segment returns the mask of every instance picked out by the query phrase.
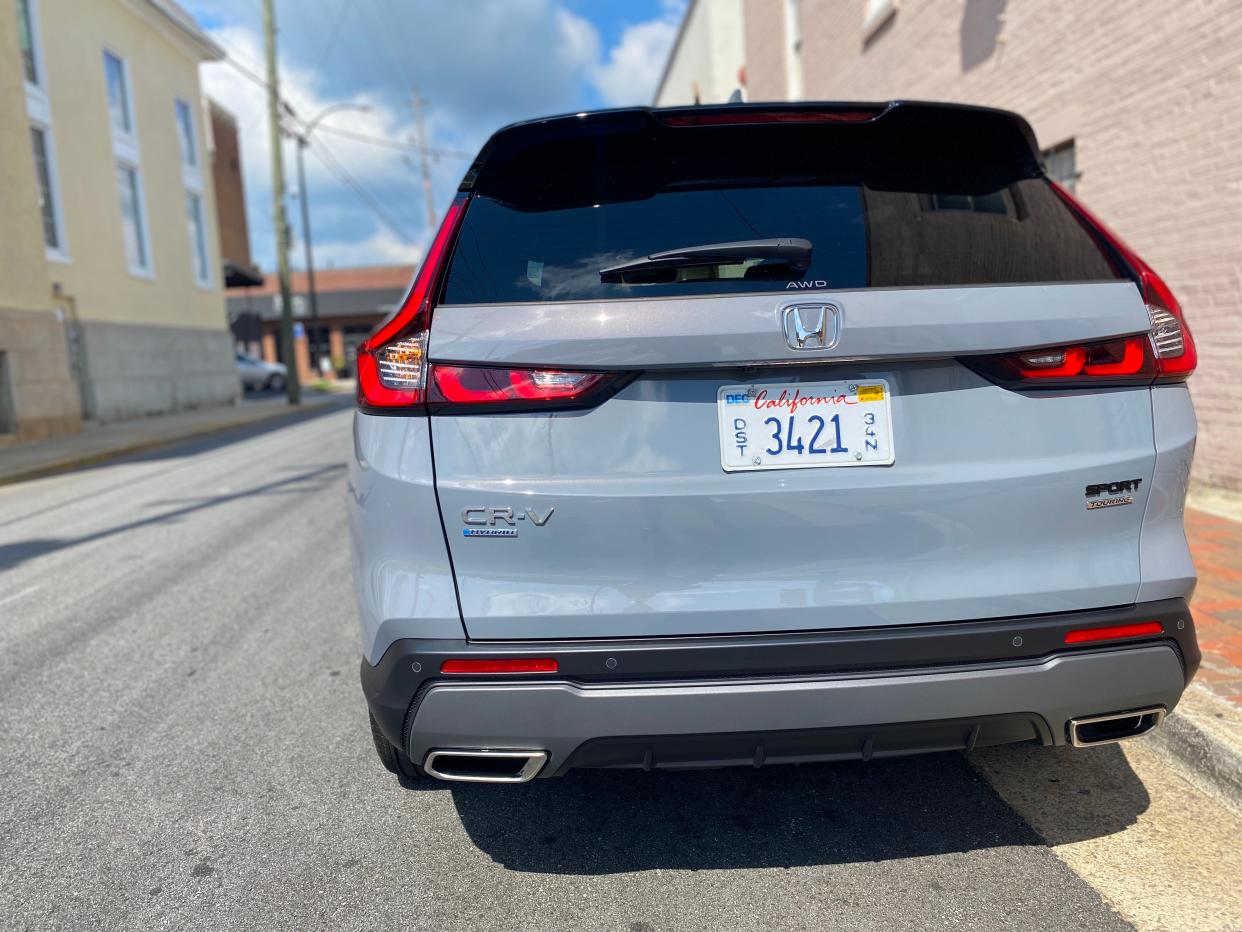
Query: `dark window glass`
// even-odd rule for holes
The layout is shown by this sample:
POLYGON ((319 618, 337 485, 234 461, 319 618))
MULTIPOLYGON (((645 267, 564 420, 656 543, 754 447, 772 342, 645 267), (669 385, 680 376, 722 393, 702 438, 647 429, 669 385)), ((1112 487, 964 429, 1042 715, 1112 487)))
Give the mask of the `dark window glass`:
POLYGON ((444 296, 445 304, 553 301, 760 292, 811 287, 839 289, 903 286, 938 286, 1099 280, 1119 277, 1088 235, 1042 179, 1021 179, 987 193, 876 190, 863 185, 808 185, 665 191, 640 199, 543 210, 517 207, 484 195, 472 199, 453 256, 444 296), (598 270, 664 250, 714 243, 795 236, 813 243, 812 265, 802 273, 786 265, 752 259, 737 265, 698 266, 665 271, 644 283, 601 283, 598 270))
POLYGON ((45 130, 37 127, 31 127, 31 134, 45 244, 50 249, 59 249, 60 241, 56 218, 47 141, 45 130))
POLYGON ((25 81, 35 86, 40 83, 35 57, 34 44, 33 25, 28 0, 17 0, 17 13, 19 46, 21 51, 25 81))

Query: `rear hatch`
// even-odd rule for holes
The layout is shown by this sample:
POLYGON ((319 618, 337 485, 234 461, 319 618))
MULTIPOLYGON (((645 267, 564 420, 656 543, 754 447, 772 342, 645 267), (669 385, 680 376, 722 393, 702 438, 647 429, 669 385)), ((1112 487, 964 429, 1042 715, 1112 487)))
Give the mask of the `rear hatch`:
POLYGON ((1011 114, 970 108, 903 104, 835 109, 743 108, 589 114, 515 126, 494 136, 463 185, 468 195, 430 329, 432 439, 437 491, 468 634, 479 639, 587 638, 763 632, 941 622, 1104 607, 1133 602, 1139 583, 1139 534, 1154 458, 1148 360, 1136 369, 1129 355, 1150 328, 1147 306, 1127 270, 1042 177, 1027 124, 1011 114), (697 261, 680 254, 701 245, 717 247, 697 261))

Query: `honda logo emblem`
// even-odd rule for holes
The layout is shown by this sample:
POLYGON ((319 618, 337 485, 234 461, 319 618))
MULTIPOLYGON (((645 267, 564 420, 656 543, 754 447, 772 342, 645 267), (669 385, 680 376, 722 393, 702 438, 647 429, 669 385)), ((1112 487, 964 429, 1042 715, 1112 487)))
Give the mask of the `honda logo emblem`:
POLYGON ((792 350, 817 350, 834 348, 839 341, 841 328, 841 309, 834 304, 818 303, 792 305, 781 308, 782 325, 787 344, 792 350))

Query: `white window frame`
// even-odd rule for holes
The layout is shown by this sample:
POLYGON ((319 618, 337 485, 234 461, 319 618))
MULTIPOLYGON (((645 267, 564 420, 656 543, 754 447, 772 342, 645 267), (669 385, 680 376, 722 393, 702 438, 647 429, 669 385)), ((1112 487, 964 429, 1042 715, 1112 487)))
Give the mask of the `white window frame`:
MULTIPOLYGON (((154 279, 154 249, 151 235, 141 160, 136 112, 137 108, 133 92, 129 63, 125 56, 108 46, 103 46, 100 60, 104 75, 104 102, 111 132, 118 211, 121 208, 119 169, 133 170, 135 182, 136 215, 135 220, 142 241, 145 263, 134 263, 126 251, 127 269, 132 276, 145 279, 154 279), (113 124, 108 94, 108 73, 107 60, 110 56, 120 64, 128 131, 113 124)), ((119 218, 124 224, 124 215, 119 218)))
MULTIPOLYGON (((59 187, 58 165, 53 130, 50 123, 31 118, 28 122, 29 130, 37 130, 43 134, 44 150, 48 179, 48 190, 46 195, 51 205, 53 222, 56 228, 57 240, 56 246, 48 246, 44 238, 46 257, 51 261, 66 263, 71 261, 59 187)), ((40 216, 41 234, 43 220, 41 211, 40 216)))
POLYGON ((28 98, 32 93, 43 97, 46 103, 46 74, 45 65, 42 53, 42 39, 39 21, 38 0, 26 0, 26 5, 31 36, 32 54, 37 81, 31 82, 27 79, 23 63, 22 75, 28 98))
POLYGON ((195 110, 182 96, 174 96, 174 121, 178 142, 178 151, 181 152, 181 127, 180 116, 181 108, 185 108, 188 120, 189 136, 189 153, 192 161, 188 162, 183 157, 181 162, 187 183, 200 178, 201 154, 198 144, 198 135, 194 117, 195 110))
POLYGON ((179 95, 174 97, 173 106, 174 129, 177 134, 179 155, 181 132, 179 107, 185 107, 189 120, 190 150, 194 159, 193 165, 181 159, 182 174, 189 241, 191 274, 195 284, 201 288, 210 289, 214 287, 213 258, 207 220, 207 200, 204 195, 203 172, 203 150, 199 143, 200 135, 197 117, 199 111, 185 98, 179 95), (197 198, 199 207, 199 226, 205 263, 204 275, 199 275, 197 259, 198 245, 188 223, 188 199, 192 196, 197 198))
POLYGON ((104 46, 101 57, 103 62, 105 99, 114 152, 118 158, 125 158, 136 164, 140 162, 135 104, 128 60, 110 47, 104 46), (106 61, 109 56, 120 64, 128 130, 114 125, 112 121, 110 100, 108 96, 108 74, 106 61))
MULTIPOLYGON (((132 171, 134 175, 134 188, 136 200, 136 220, 142 241, 145 264, 134 263, 126 251, 126 262, 129 273, 137 278, 154 279, 153 249, 147 217, 147 207, 141 167, 118 156, 114 163, 114 175, 118 175, 116 180, 118 209, 120 209, 120 188, 119 169, 132 171)), ((124 215, 120 219, 124 224, 124 215)))
MULTIPOLYGON (((27 81, 24 66, 22 72, 25 93, 28 129, 37 129, 43 133, 49 183, 48 196, 51 202, 58 243, 55 247, 45 245, 45 254, 48 260, 65 263, 71 261, 61 195, 52 114, 47 89, 47 73, 42 44, 42 36, 38 0, 26 0, 26 4, 37 83, 27 81)), ((40 234, 43 239, 42 218, 40 214, 40 234)))

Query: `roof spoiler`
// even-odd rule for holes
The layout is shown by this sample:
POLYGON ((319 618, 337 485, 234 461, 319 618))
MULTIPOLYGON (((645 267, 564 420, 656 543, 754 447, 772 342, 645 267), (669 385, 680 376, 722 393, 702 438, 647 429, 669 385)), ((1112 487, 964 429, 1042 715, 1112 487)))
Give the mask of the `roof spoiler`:
POLYGON ((514 123, 497 130, 482 148, 458 188, 465 193, 475 190, 483 179, 499 174, 533 147, 635 135, 650 136, 652 142, 680 133, 723 133, 756 127, 774 131, 802 129, 883 128, 883 136, 986 140, 994 158, 1008 160, 1035 174, 1039 173, 1039 152, 1033 131, 1025 119, 1013 111, 948 103, 897 100, 885 102, 787 102, 731 104, 668 108, 632 108, 579 112, 514 123))

